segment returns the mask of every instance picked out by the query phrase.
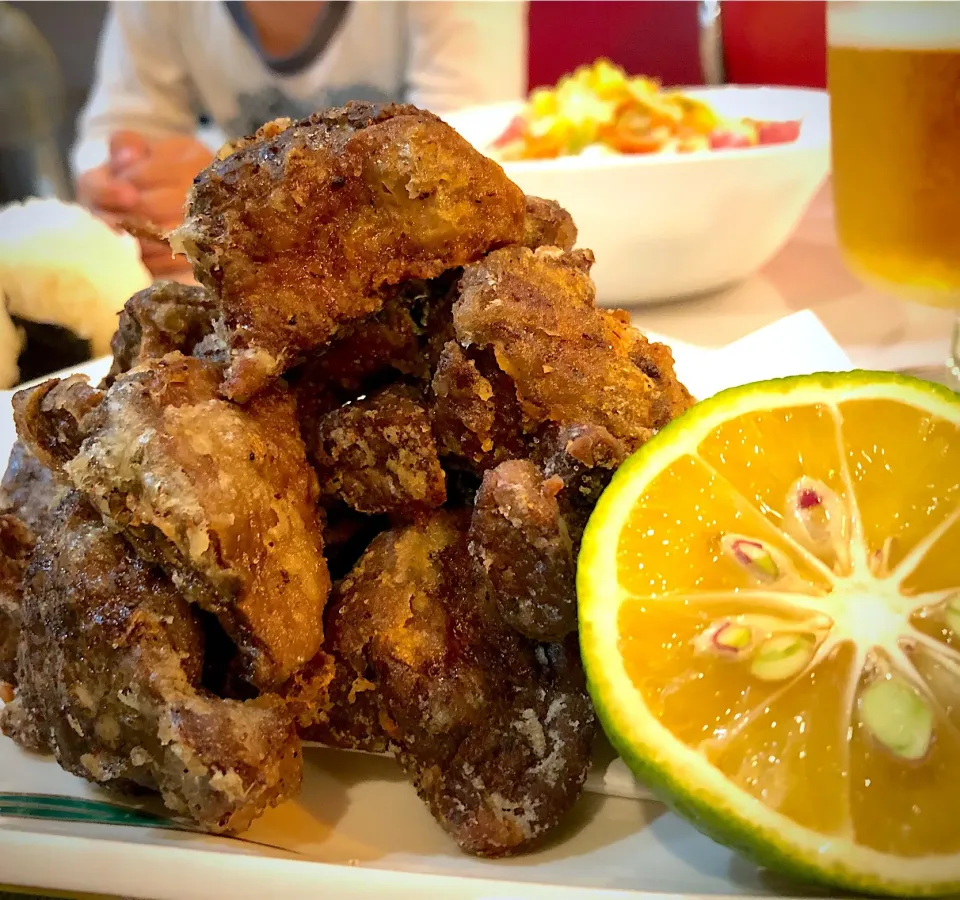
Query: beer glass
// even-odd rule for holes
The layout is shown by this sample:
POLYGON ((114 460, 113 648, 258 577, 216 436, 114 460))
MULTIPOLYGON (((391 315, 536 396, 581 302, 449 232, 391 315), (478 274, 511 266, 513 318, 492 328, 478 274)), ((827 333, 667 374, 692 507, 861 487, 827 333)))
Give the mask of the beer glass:
POLYGON ((960 3, 955 0, 849 0, 841 2, 828 2, 828 83, 831 100, 833 186, 839 242, 848 267, 866 283, 905 300, 952 309, 958 316, 951 342, 951 358, 945 367, 917 373, 960 389, 960 3))

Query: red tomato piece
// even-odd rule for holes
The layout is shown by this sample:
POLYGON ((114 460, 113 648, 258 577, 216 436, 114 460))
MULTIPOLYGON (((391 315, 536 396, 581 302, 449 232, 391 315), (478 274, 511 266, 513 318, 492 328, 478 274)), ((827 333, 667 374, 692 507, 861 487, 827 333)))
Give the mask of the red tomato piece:
POLYGON ((711 132, 709 139, 709 145, 712 150, 746 148, 754 145, 745 134, 735 132, 725 129, 718 129, 711 132))
POLYGON ((516 115, 511 121, 502 134, 493 142, 492 146, 499 149, 515 141, 521 140, 526 133, 527 128, 525 118, 521 115, 516 115))
POLYGON ((651 119, 646 113, 628 112, 619 119, 611 128, 602 130, 601 139, 609 146, 621 154, 642 154, 658 152, 671 136, 670 130, 662 126, 653 126, 651 119))
POLYGON ((662 146, 661 142, 648 135, 632 135, 628 133, 617 132, 609 139, 609 145, 618 152, 624 154, 644 154, 657 152, 662 146))
POLYGON ((758 143, 762 145, 790 143, 795 141, 799 138, 801 125, 800 121, 792 120, 790 121, 768 122, 759 123, 758 132, 758 143))

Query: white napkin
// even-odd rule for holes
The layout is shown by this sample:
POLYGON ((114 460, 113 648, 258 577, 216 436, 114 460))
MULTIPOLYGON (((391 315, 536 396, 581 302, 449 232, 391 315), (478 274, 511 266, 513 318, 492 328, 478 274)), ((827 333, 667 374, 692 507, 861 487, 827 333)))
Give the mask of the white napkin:
MULTIPOLYGON (((854 368, 852 362, 813 312, 805 310, 778 321, 720 349, 703 349, 658 337, 673 348, 678 375, 694 396, 702 400, 725 389, 767 379, 827 371, 848 371, 854 368)), ((605 739, 600 739, 595 750, 593 767, 584 786, 588 792, 632 799, 655 799, 649 790, 635 779, 626 765, 615 753, 605 739)))
POLYGON ((854 368, 851 360, 812 311, 805 310, 782 319, 719 349, 703 349, 664 339, 673 348, 679 377, 697 399, 705 399, 725 389, 761 380, 827 371, 848 371, 854 368))

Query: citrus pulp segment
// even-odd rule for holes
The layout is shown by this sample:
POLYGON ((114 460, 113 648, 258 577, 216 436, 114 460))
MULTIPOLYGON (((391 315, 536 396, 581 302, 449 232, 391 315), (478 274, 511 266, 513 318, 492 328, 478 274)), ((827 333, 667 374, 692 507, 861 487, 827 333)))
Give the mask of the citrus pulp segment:
POLYGON ((629 765, 702 830, 772 867, 845 887, 895 895, 960 892, 960 636, 960 394, 899 376, 859 372, 799 377, 736 388, 698 405, 665 429, 622 466, 595 509, 583 540, 578 569, 581 644, 591 693, 607 733, 629 765))

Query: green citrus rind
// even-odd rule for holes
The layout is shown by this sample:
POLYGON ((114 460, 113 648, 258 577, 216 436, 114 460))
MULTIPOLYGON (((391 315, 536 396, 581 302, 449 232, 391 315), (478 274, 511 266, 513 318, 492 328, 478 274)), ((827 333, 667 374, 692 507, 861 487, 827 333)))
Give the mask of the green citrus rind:
POLYGON ((616 579, 616 554, 620 530, 647 484, 673 460, 695 447, 722 422, 752 410, 819 403, 831 405, 853 399, 896 399, 960 424, 960 395, 948 388, 891 373, 857 371, 791 377, 733 388, 700 403, 669 425, 623 464, 600 499, 585 532, 578 561, 577 584, 581 648, 589 689, 599 718, 609 739, 631 770, 669 806, 700 831, 760 865, 800 879, 856 891, 893 896, 943 896, 960 893, 960 854, 910 858, 896 857, 812 832, 764 806, 760 801, 735 786, 701 756, 675 739, 647 710, 624 670, 618 646, 617 613, 620 603, 616 579))

